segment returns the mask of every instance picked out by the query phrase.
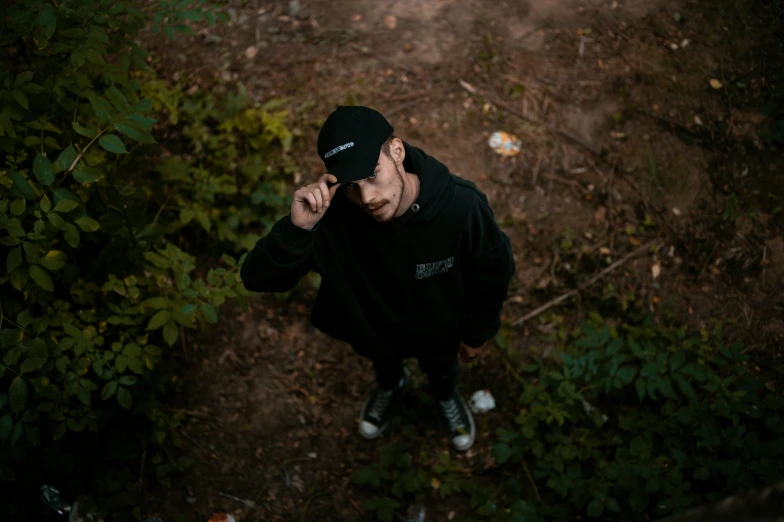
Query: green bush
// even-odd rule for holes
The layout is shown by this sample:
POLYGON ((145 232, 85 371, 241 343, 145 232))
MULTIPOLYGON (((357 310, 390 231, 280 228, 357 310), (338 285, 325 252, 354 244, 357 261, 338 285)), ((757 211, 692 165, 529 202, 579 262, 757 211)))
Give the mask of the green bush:
POLYGON ((660 324, 632 304, 620 320, 607 320, 596 314, 573 332, 562 328, 544 341, 558 346, 550 357, 517 365, 501 334, 496 341, 521 389, 516 399, 518 415, 499 429, 491 453, 498 467, 476 478, 469 467, 443 453, 436 460, 424 452, 414 459, 415 436, 382 448, 378 461, 355 471, 352 481, 375 494, 365 506, 381 520, 392 520, 395 510, 412 502, 439 503, 427 492, 436 487, 440 498, 456 496, 468 504, 476 520, 539 522, 591 518, 599 520, 651 520, 688 507, 719 500, 730 494, 775 482, 784 473, 784 401, 753 372, 740 342, 725 343, 721 322, 711 331, 693 332, 660 324))
MULTIPOLYGON (((0 285, 0 480, 36 479, 42 470, 30 468, 31 459, 58 454, 58 463, 81 442, 112 439, 123 458, 135 458, 133 440, 109 429, 130 424, 151 427, 141 445, 160 445, 176 437, 177 418, 163 413, 158 398, 174 381, 166 363, 168 347, 175 345, 183 330, 217 322, 217 308, 230 298, 244 304, 247 295, 240 280, 238 254, 253 244, 259 231, 285 208, 286 165, 275 159, 291 145, 292 134, 286 127, 287 114, 270 106, 258 107, 240 94, 219 99, 199 94, 190 98, 156 80, 145 62, 146 52, 134 42, 141 28, 151 20, 155 31, 162 30, 171 37, 201 20, 211 24, 223 16, 203 1, 157 2, 140 11, 132 2, 101 2, 73 0, 51 4, 38 0, 19 0, 5 7, 0 18, 0 143, 0 260, 6 261, 0 285), (156 143, 157 130, 167 124, 172 132, 168 149, 188 151, 174 156, 156 143), (222 266, 205 270, 202 264, 219 260, 222 266), (158 112, 169 116, 169 123, 157 123, 158 112)), ((157 450, 149 455, 163 481, 167 471, 184 463, 157 450)))
POLYGON ((532 476, 544 487, 540 489, 545 506, 559 505, 559 514, 601 516, 609 520, 640 519, 640 512, 659 517, 686 507, 720 499, 727 494, 774 482, 784 470, 780 456, 784 454, 784 425, 780 416, 784 402, 767 388, 764 382, 747 368, 742 343, 724 344, 720 325, 713 334, 690 335, 685 328, 670 329, 654 322, 651 315, 636 323, 628 319, 615 326, 595 314, 577 332, 561 332, 563 350, 550 361, 537 360, 524 369, 530 374, 519 400, 520 408, 515 430, 501 429, 493 453, 498 462, 515 468, 523 457, 533 462, 532 476))

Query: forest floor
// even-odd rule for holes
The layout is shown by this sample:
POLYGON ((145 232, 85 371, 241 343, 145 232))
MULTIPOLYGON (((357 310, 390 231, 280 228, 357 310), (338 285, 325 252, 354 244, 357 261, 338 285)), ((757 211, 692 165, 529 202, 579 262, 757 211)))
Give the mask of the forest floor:
MULTIPOLYGON (((147 34, 158 74, 201 90, 241 82, 255 100, 284 97, 297 135, 292 156, 298 168, 291 186, 312 182, 324 169, 316 153, 316 137, 322 121, 340 103, 374 106, 390 120, 398 136, 443 161, 455 174, 474 181, 488 196, 499 223, 512 240, 518 269, 502 314, 509 346, 525 354, 548 353, 548 344, 540 338, 558 322, 575 326, 607 291, 632 292, 657 316, 675 317, 696 328, 712 329, 715 318, 729 321, 729 335, 741 338, 772 381, 780 378, 778 345, 784 340, 784 191, 782 155, 759 138, 770 122, 762 111, 782 66, 782 48, 775 41, 772 6, 761 2, 662 0, 541 0, 484 2, 480 0, 346 0, 294 2, 251 0, 227 5, 232 21, 173 41, 147 34), (656 251, 645 250, 573 297, 513 328, 512 323, 656 237, 660 243, 656 251), (496 129, 513 133, 522 139, 522 154, 511 159, 495 155, 486 142, 496 129)), ((449 447, 419 372, 403 402, 399 418, 379 441, 365 441, 357 434, 357 416, 374 381, 371 367, 348 347, 316 331, 307 320, 316 289, 307 279, 290 296, 254 296, 248 311, 227 304, 215 329, 188 338, 178 359, 182 392, 172 399, 171 409, 185 411, 185 450, 197 463, 168 489, 147 485, 147 503, 165 520, 206 521, 213 512, 231 512, 240 520, 365 520, 361 496, 348 480, 353 469, 372 458, 378 445, 407 436, 403 425, 414 425, 420 436, 418 450, 436 455, 449 447), (254 501, 253 509, 229 497, 254 501)), ((477 442, 469 453, 454 456, 479 474, 488 469, 493 431, 517 415, 505 362, 491 347, 462 370, 463 396, 488 388, 497 399, 497 409, 478 417, 477 442)), ((434 513, 461 515, 462 505, 433 497, 434 513)))

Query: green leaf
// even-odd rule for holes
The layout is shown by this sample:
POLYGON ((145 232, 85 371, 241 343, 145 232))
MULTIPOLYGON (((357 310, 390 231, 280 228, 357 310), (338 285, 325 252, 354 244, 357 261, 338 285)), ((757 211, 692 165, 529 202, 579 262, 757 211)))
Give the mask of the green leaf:
POLYGON ((503 464, 508 461, 511 455, 511 448, 507 444, 499 442, 495 444, 492 449, 492 455, 499 464, 503 464))
POLYGON ((83 216, 75 220, 75 222, 83 231, 88 232, 94 232, 100 228, 99 222, 88 216, 83 216))
POLYGON ((47 40, 53 35, 56 27, 56 19, 52 5, 45 3, 39 14, 39 23, 43 30, 47 40))
POLYGON ((101 396, 102 400, 107 400, 114 395, 118 388, 118 381, 113 380, 106 383, 103 387, 101 392, 101 396))
POLYGON ((11 249, 7 256, 6 261, 7 271, 10 273, 16 268, 20 266, 23 262, 22 246, 11 249))
POLYGON ((28 391, 26 381, 20 376, 18 376, 12 380, 9 389, 9 403, 14 413, 18 413, 25 408, 28 391))
POLYGON ((658 390, 666 397, 675 400, 679 399, 678 398, 673 389, 671 382, 669 378, 663 378, 658 381, 658 390))
POLYGON ((646 382, 645 384, 646 379, 640 376, 635 383, 635 385, 638 396, 639 401, 642 402, 646 392, 646 382))
POLYGON ((100 170, 86 165, 82 163, 73 171, 73 176, 75 180, 81 183, 92 183, 98 181, 104 177, 104 173, 100 170))
POLYGON ((690 400, 694 401, 698 400, 696 394, 691 384, 686 377, 680 374, 675 375, 675 380, 682 394, 689 398, 690 400))
POLYGON ((88 138, 94 138, 98 132, 96 129, 84 127, 76 122, 72 122, 72 126, 77 133, 88 138))
POLYGON ((40 207, 43 212, 48 213, 51 209, 52 204, 50 199, 49 199, 47 195, 44 195, 39 202, 40 207))
POLYGON ((16 442, 20 437, 22 433, 22 429, 23 427, 21 422, 17 422, 14 426, 12 430, 10 439, 12 445, 16 443, 16 442))
POLYGON ((88 61, 96 65, 101 65, 101 66, 106 64, 103 57, 100 53, 93 49, 84 49, 84 55, 87 60, 88 61))
POLYGON ((149 134, 145 132, 123 124, 114 124, 116 130, 121 133, 141 143, 150 144, 156 143, 156 140, 149 134))
POLYGON ((148 324, 146 330, 152 330, 160 328, 170 321, 171 317, 171 313, 167 310, 162 310, 153 315, 148 324))
POLYGON ((169 346, 173 346, 176 341, 177 341, 179 333, 179 328, 174 321, 169 321, 165 326, 163 330, 163 336, 165 340, 169 346))
POLYGON ((132 405, 132 396, 130 392, 127 388, 123 387, 119 387, 117 394, 117 398, 118 402, 122 407, 126 409, 130 409, 132 405))
POLYGON ((201 313, 210 323, 215 324, 217 323, 217 316, 216 312, 214 308, 211 304, 207 303, 203 303, 199 305, 199 310, 201 313))
POLYGON ((17 216, 21 216, 25 212, 26 208, 26 200, 21 198, 20 198, 13 201, 10 205, 10 210, 12 215, 17 216))
POLYGON ((24 92, 20 89, 14 89, 13 94, 14 99, 26 110, 28 110, 28 100, 24 92))
POLYGON ((112 109, 108 101, 95 93, 91 93, 87 95, 87 96, 94 111, 97 117, 101 120, 107 121, 111 120, 112 109))
POLYGON ((26 83, 27 83, 32 79, 34 75, 34 71, 25 71, 18 74, 14 82, 14 88, 20 87, 26 83))
POLYGON ((100 146, 106 150, 118 154, 125 154, 129 152, 127 150, 120 138, 113 134, 104 134, 99 140, 100 146))
POLYGON ((594 499, 588 504, 587 509, 587 513, 589 517, 596 517, 600 515, 604 511, 604 507, 601 501, 597 499, 594 499))
POLYGON ((28 272, 22 267, 17 267, 14 271, 10 273, 10 280, 13 287, 19 291, 23 291, 28 281, 28 272))
POLYGON ((615 513, 619 513, 621 510, 619 503, 615 498, 610 497, 608 498, 607 498, 604 505, 610 511, 615 513))
POLYGON ((80 235, 78 229, 71 223, 66 223, 63 227, 63 235, 67 243, 73 248, 78 248, 80 243, 80 235))
POLYGON ((36 177, 43 185, 48 186, 54 182, 54 174, 53 167, 50 160, 39 152, 37 152, 33 164, 33 171, 36 177))
POLYGON ((84 426, 83 425, 72 418, 68 418, 66 421, 67 426, 72 430, 76 432, 80 432, 84 430, 84 426))
POLYGON ((54 291, 53 283, 51 278, 47 271, 38 265, 31 265, 29 268, 29 275, 38 286, 47 291, 52 292, 54 291))
POLYGON ((13 420, 10 414, 5 414, 0 420, 0 441, 7 439, 10 434, 13 424, 13 420))
POLYGON ((121 91, 116 88, 117 87, 112 86, 107 89, 105 93, 118 112, 122 112, 126 111, 131 107, 128 101, 121 91))
POLYGON ((154 309, 160 309, 168 307, 168 301, 166 297, 161 296, 158 296, 147 299, 142 302, 142 306, 154 309))
POLYGON ((126 376, 121 376, 119 379, 119 384, 123 385, 124 386, 132 386, 136 384, 138 380, 137 377, 129 375, 124 375, 126 376))
POLYGON ((67 260, 66 254, 61 251, 57 250, 51 250, 38 262, 49 271, 56 271, 61 269, 65 264, 67 260))
POLYGON ((45 365, 47 358, 37 357, 28 357, 20 366, 20 373, 28 373, 39 369, 45 365))
POLYGON ((54 167, 58 173, 59 172, 66 171, 71 165, 76 158, 77 154, 75 149, 73 145, 70 145, 62 151, 59 155, 54 164, 54 167))
POLYGON ((55 204, 54 212, 61 212, 66 213, 71 211, 78 207, 79 203, 76 201, 68 199, 62 199, 55 204))

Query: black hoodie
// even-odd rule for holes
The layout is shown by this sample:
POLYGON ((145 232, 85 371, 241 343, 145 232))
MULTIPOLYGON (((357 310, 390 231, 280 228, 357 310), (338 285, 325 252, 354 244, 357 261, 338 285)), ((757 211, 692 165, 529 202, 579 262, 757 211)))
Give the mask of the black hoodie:
POLYGON ((475 347, 494 337, 500 328, 500 313, 515 266, 509 238, 499 229, 485 195, 472 183, 449 173, 447 167, 421 150, 405 143, 404 169, 420 177, 420 194, 415 204, 405 214, 386 223, 378 223, 337 191, 326 214, 313 230, 298 228, 288 216, 275 223, 268 235, 259 241, 245 259, 241 271, 242 280, 249 291, 270 292, 287 292, 311 269, 323 278, 311 318, 315 328, 349 343, 362 354, 369 355, 378 350, 410 357, 420 354, 456 350, 461 341, 475 347))

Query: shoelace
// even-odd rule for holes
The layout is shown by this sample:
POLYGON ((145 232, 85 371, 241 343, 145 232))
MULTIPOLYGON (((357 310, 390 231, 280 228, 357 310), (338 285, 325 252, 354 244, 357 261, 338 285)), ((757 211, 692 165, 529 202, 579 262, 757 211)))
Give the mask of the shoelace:
POLYGON ((380 390, 376 395, 370 407, 369 416, 373 417, 374 419, 381 420, 385 411, 389 405, 393 394, 393 392, 380 390))
POLYGON ((444 412, 449 425, 450 430, 453 431, 465 428, 457 404, 455 400, 449 400, 441 403, 444 412))

